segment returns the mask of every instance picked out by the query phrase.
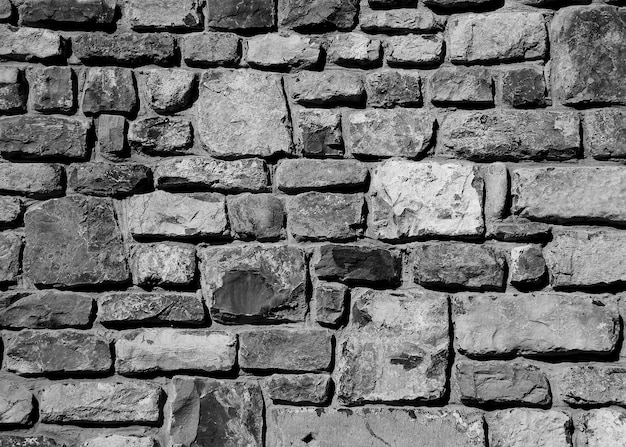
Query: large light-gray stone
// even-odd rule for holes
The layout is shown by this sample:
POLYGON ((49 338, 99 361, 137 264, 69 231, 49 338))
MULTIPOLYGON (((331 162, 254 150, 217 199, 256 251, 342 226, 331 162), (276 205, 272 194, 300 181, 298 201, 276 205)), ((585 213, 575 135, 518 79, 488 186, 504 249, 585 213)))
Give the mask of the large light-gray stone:
POLYGON ((173 243, 156 243, 154 244, 138 244, 131 247, 130 254, 130 267, 135 284, 151 286, 176 285, 188 285, 194 281, 196 272, 196 260, 195 249, 193 245, 173 243))
MULTIPOLYGON (((21 383, 13 380, 2 380, 0 383, 0 426, 20 426, 29 425, 32 419, 34 395, 26 388, 25 383, 21 383)), ((0 439, 0 446, 2 442, 0 439)))
POLYGON ((58 164, 30 163, 0 163, 0 191, 5 193, 18 194, 28 197, 40 199, 62 195, 64 190, 64 186, 63 182, 64 174, 63 167, 58 164))
POLYGON ((579 413, 573 422, 577 430, 574 433, 574 439, 577 445, 588 447, 616 447, 621 445, 626 437, 626 410, 620 408, 612 407, 608 408, 593 409, 586 412, 579 413))
POLYGON ((8 25, 0 25, 0 40, 3 44, 0 48, 0 58, 30 62, 59 60, 64 52, 63 40, 60 34, 47 30, 42 30, 24 27, 16 27, 8 25))
POLYGON ((605 365, 597 364, 588 364, 586 365, 577 365, 569 367, 566 371, 563 378, 560 382, 560 388, 565 402, 571 405, 576 406, 617 405, 623 406, 626 405, 626 368, 622 366, 605 365))
POLYGON ((529 446, 538 447, 571 447, 571 431, 572 425, 570 416, 563 412, 555 410, 544 411, 524 409, 500 410, 489 414, 486 418, 489 428, 489 447, 525 447, 529 446))

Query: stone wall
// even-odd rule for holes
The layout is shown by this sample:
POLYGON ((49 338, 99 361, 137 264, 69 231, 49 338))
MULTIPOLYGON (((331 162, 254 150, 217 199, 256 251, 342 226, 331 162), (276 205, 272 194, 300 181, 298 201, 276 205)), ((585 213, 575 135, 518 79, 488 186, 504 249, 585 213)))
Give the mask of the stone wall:
POLYGON ((299 447, 624 447, 626 437, 626 372, 620 294, 626 290, 626 127, 626 101, 626 8, 606 3, 567 6, 567 1, 535 0, 276 0, 127 0, 0 0, 0 394, 0 447, 299 447))

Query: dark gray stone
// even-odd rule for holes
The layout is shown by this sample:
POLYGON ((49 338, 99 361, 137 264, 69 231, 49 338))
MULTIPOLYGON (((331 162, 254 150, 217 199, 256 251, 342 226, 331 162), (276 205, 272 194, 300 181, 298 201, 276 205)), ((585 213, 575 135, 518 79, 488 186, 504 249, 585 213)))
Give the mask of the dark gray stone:
POLYGON ((440 105, 463 105, 486 106, 493 105, 493 81, 490 72, 484 68, 449 66, 439 68, 430 78, 431 100, 433 104, 440 105))
POLYGON ((421 79, 418 73, 385 70, 366 74, 365 85, 367 96, 367 102, 370 107, 377 107, 390 108, 395 106, 410 107, 416 107, 422 105, 421 79))
POLYGON ((17 114, 26 112, 26 104, 28 93, 28 89, 24 77, 23 71, 15 67, 2 67, 0 70, 0 114, 17 114))
POLYGON ((22 238, 19 234, 7 232, 0 232, 0 284, 14 283, 18 280, 20 272, 20 257, 22 250, 24 244, 22 238))
POLYGON ((113 23, 116 11, 116 0, 24 0, 19 2, 18 11, 20 25, 39 27, 64 27, 73 28, 77 26, 87 29, 113 23))
POLYGON ((86 64, 114 64, 135 66, 153 64, 164 66, 174 65, 176 61, 177 49, 176 40, 170 35, 163 33, 133 33, 127 32, 116 34, 109 34, 102 32, 80 34, 73 39, 73 54, 82 62, 86 64))
POLYGON ((129 127, 128 136, 128 141, 132 149, 140 151, 150 155, 180 155, 185 153, 190 149, 193 144, 193 134, 190 120, 179 118, 155 117, 148 117, 132 122, 129 127))
POLYGON ((369 177, 369 173, 366 165, 355 160, 320 160, 298 159, 286 159, 279 162, 274 173, 274 182, 281 191, 290 192, 299 192, 315 190, 332 190, 339 191, 346 189, 364 188, 369 177))
POLYGON ((46 113, 58 113, 69 114, 73 112, 76 106, 75 102, 74 91, 75 78, 73 70, 69 67, 34 67, 29 69, 28 74, 30 85, 33 108, 38 111, 46 113))
POLYGON ((359 0, 321 0, 314 2, 307 0, 278 0, 278 21, 280 26, 293 29, 300 31, 323 30, 350 30, 355 25, 358 8, 359 0))
POLYGON ((299 104, 307 106, 320 106, 359 105, 365 102, 365 91, 363 81, 363 77, 360 73, 356 72, 328 70, 323 72, 310 72, 306 71, 298 73, 290 77, 288 81, 288 90, 291 94, 293 100, 299 104))
POLYGON ((75 164, 69 167, 67 173, 68 185, 74 192, 88 195, 101 196, 122 197, 149 190, 152 186, 150 169, 146 166, 135 164, 83 163, 85 164, 75 164))
POLYGON ((348 287, 342 284, 318 281, 314 287, 313 294, 313 298, 316 305, 315 317, 317 322, 323 325, 327 325, 332 327, 338 325, 344 318, 346 304, 348 293, 348 287))
POLYGON ((344 153, 343 141, 341 125, 341 114, 338 110, 320 109, 308 109, 300 107, 292 110, 294 123, 293 135, 294 141, 299 150, 307 157, 342 157, 344 153))
POLYGON ((236 237, 244 239, 272 240, 281 238, 284 234, 284 230, 285 212, 283 202, 273 194, 251 194, 247 193, 240 195, 227 197, 227 206, 230 225, 232 230, 236 237))
POLYGON ((188 293, 166 292, 113 292, 102 295, 98 300, 99 316, 99 321, 106 325, 112 326, 193 325, 198 325, 204 322, 204 310, 200 294, 188 293))
POLYGON ((241 2, 237 0, 208 0, 207 11, 208 20, 207 23, 210 28, 230 30, 263 29, 271 28, 275 23, 275 5, 274 0, 250 0, 245 2, 241 2))
POLYGON ((518 287, 523 287, 536 286, 541 284, 545 278, 546 270, 546 264, 542 252, 541 246, 537 245, 525 245, 527 246, 515 247, 511 250, 510 280, 512 284, 518 287))
POLYGON ((88 115, 103 113, 124 114, 132 114, 138 106, 135 77, 131 69, 121 68, 105 67, 103 68, 90 68, 87 72, 82 103, 83 112, 88 115))
POLYGON ((129 153, 126 138, 126 134, 128 125, 124 117, 116 115, 99 115, 97 129, 99 154, 104 158, 111 161, 116 161, 128 157, 129 153))
POLYGON ((231 33, 217 33, 204 33, 192 34, 184 37, 180 40, 180 44, 183 58, 188 66, 196 67, 233 66, 237 65, 240 59, 240 49, 241 45, 239 36, 231 33))
POLYGON ((331 379, 329 375, 302 374, 300 375, 274 375, 266 381, 269 396, 272 401, 277 404, 316 405, 323 405, 329 400, 332 383, 331 379))
POLYGON ((40 199, 62 195, 64 190, 63 180, 64 176, 64 172, 61 165, 53 164, 31 163, 0 163, 0 192, 15 194, 19 194, 27 197, 40 199))
POLYGON ((131 0, 128 4, 126 14, 128 14, 130 23, 133 29, 138 30, 181 31, 186 31, 202 29, 203 25, 203 16, 202 11, 205 4, 203 1, 193 0, 163 0, 156 2, 146 2, 142 0, 131 0))
POLYGON ((528 67, 516 68, 505 71, 502 75, 502 98, 503 102, 511 106, 519 108, 528 107, 538 107, 546 105, 546 83, 542 66, 526 66, 528 67))
POLYGON ((528 242, 548 240, 551 232, 550 225, 540 222, 535 222, 525 219, 510 217, 501 221, 488 222, 486 235, 488 237, 507 242, 528 242))

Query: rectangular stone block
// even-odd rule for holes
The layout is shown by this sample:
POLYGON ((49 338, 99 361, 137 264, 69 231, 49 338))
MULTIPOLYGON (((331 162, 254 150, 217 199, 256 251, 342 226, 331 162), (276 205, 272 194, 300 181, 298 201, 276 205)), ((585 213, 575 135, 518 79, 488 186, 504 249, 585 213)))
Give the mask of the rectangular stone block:
POLYGON ((68 169, 67 180, 71 191, 87 195, 102 196, 107 196, 119 198, 130 195, 147 191, 151 188, 151 174, 150 169, 146 166, 138 164, 84 163, 71 165, 68 169))
POLYGON ((162 156, 184 155, 192 149, 193 143, 193 129, 190 121, 183 118, 173 118, 167 117, 154 116, 139 119, 129 124, 128 133, 128 142, 131 148, 135 150, 149 155, 162 156))
POLYGON ((578 365, 571 366, 566 370, 560 383, 560 388, 563 394, 562 397, 565 402, 573 406, 626 405, 626 368, 621 366, 594 364, 578 365))
POLYGON ((284 235, 285 212, 283 201, 275 195, 271 194, 255 194, 246 193, 239 195, 232 195, 227 197, 227 205, 229 221, 232 233, 236 237, 241 239, 274 240, 281 239, 284 235))
POLYGON ((184 36, 179 42, 183 58, 188 66, 193 67, 236 66, 240 61, 241 39, 236 34, 230 33, 219 33, 197 33, 184 36))
POLYGON ((64 53, 64 42, 61 36, 53 31, 22 27, 20 28, 9 25, 0 25, 0 41, 4 42, 0 49, 0 58, 30 62, 46 61, 47 62, 61 60, 64 53))
POLYGON ((187 244, 169 243, 157 243, 153 244, 139 244, 131 246, 129 262, 134 284, 149 286, 183 286, 191 284, 196 276, 196 255, 195 246, 187 244))
POLYGON ((64 174, 62 166, 55 164, 33 163, 0 163, 0 191, 4 193, 19 194, 28 197, 40 199, 62 195, 64 190, 63 180, 64 174))
MULTIPOLYGON (((170 35, 163 33, 136 33, 126 32, 111 34, 99 32, 81 34, 73 38, 73 55, 86 65, 107 65, 111 64, 136 66, 152 64, 163 66, 168 66, 176 64, 177 47, 176 40, 170 35)), ((155 3, 144 3, 144 5, 157 4, 155 3)))
POLYGON ((256 30, 271 28, 276 22, 276 17, 275 4, 274 0, 252 0, 242 3, 237 0, 208 0, 207 5, 207 24, 211 29, 228 30, 245 30, 249 29, 256 30))
MULTIPOLYGON (((395 106, 410 107, 417 107, 421 106, 423 101, 422 94, 422 81, 419 73, 411 71, 393 70, 386 70, 382 71, 371 72, 366 75, 365 84, 367 95, 367 105, 371 107, 390 108, 395 106)), ((403 113, 398 110, 396 113, 403 113)))
POLYGON ((442 31, 445 25, 445 18, 433 13, 429 8, 398 8, 388 9, 384 8, 380 9, 372 9, 362 4, 359 18, 360 28, 367 33, 430 33, 442 31))
POLYGON ((341 111, 336 109, 311 109, 299 106, 295 106, 291 109, 293 124, 293 139, 297 150, 307 157, 336 158, 344 157, 344 144, 341 126, 341 111))
MULTIPOLYGON (((34 398, 32 392, 28 390, 25 383, 21 383, 13 380, 2 380, 0 383, 0 427, 5 426, 26 426, 32 423, 32 415, 34 408, 33 404, 34 398)), ((2 445, 2 441, 0 438, 0 445, 2 445)))
POLYGON ((393 36, 388 38, 386 42, 386 60, 388 65, 393 67, 412 68, 427 68, 435 66, 442 62, 444 54, 444 40, 441 34, 422 35, 420 34, 412 34, 404 36, 393 36))
POLYGON ((525 447, 530 445, 538 447, 571 447, 571 428, 572 424, 570 416, 563 412, 555 410, 544 411, 524 409, 508 409, 489 414, 486 418, 489 429, 489 447, 525 447))
POLYGON ((116 0, 110 0, 29 0, 25 0, 18 3, 19 24, 25 26, 62 28, 66 27, 70 28, 75 27, 87 28, 110 25, 114 22, 116 11, 116 0))
POLYGON ((345 34, 339 34, 333 37, 329 44, 327 55, 329 61, 337 65, 348 67, 374 67, 380 65, 382 55, 381 50, 382 48, 380 40, 372 39, 367 36, 355 33, 347 33, 345 34))
POLYGON ((574 422, 576 429, 573 437, 578 445, 589 447, 619 446, 623 441, 626 436, 626 410, 619 408, 613 407, 609 408, 592 409, 586 412, 582 412, 576 415, 574 422))
POLYGON ((275 404, 310 405, 324 405, 328 401, 331 394, 332 385, 332 381, 329 375, 315 374, 289 374, 287 375, 272 375, 265 383, 269 397, 275 404))
POLYGON ((356 72, 341 70, 328 70, 321 72, 302 71, 286 78, 286 89, 295 103, 308 107, 351 106, 363 104, 365 99, 365 92, 362 75, 356 72))
POLYGON ((441 106, 466 105, 484 106, 493 105, 493 80, 489 70, 482 68, 449 66, 445 66, 437 70, 430 78, 430 85, 432 94, 431 103, 441 106))
POLYGON ((583 142, 586 156, 601 160, 610 159, 622 159, 626 158, 626 114, 623 110, 606 108, 589 111, 584 113, 582 122, 583 142))
POLYGON ((252 37, 247 40, 247 46, 246 61, 251 67, 256 68, 276 70, 283 70, 291 68, 306 69, 311 69, 318 65, 321 60, 321 46, 319 40, 317 42, 309 37, 305 37, 295 34, 284 36, 278 33, 271 33, 252 37))
MULTIPOLYGON (((24 205, 19 197, 11 196, 0 196, 0 229, 8 228, 17 226, 23 214, 24 209, 24 205)), ((2 167, 0 165, 0 173, 2 167)))
POLYGON ((24 243, 21 235, 16 233, 8 232, 0 232, 0 284, 4 284, 4 285, 17 282, 21 270, 20 268, 21 256, 24 243))
POLYGON ((2 67, 0 70, 0 114, 6 115, 25 113, 27 108, 27 104, 28 88, 25 81, 23 70, 13 67, 2 67))
POLYGON ((147 2, 140 0, 131 0, 128 4, 126 12, 128 14, 130 23, 133 29, 140 30, 150 29, 170 31, 202 29, 203 25, 203 19, 202 10, 205 3, 197 0, 163 0, 151 2, 147 2))
POLYGON ((300 32, 315 31, 339 30, 344 31, 350 30, 355 24, 358 8, 359 0, 323 0, 313 3, 307 0, 278 0, 278 24, 282 27, 294 29, 300 32))
POLYGON ((31 93, 31 99, 34 109, 40 112, 49 113, 56 113, 71 114, 75 108, 75 89, 76 77, 71 67, 31 67, 28 71, 31 93))
MULTIPOLYGON (((131 115, 136 111, 138 103, 135 77, 132 70, 127 68, 113 67, 94 67, 87 70, 84 86, 82 100, 82 111, 87 115, 97 115, 101 113, 106 113, 127 115, 131 115)), ((110 48, 112 44, 106 43, 105 48, 110 48)), ((115 54, 120 50, 114 50, 115 54)))
POLYGON ((367 165, 354 160, 322 160, 300 159, 284 159, 279 162, 274 173, 274 182, 281 191, 290 192, 299 192, 315 190, 327 190, 340 191, 344 189, 353 189, 365 187, 369 176, 367 165))

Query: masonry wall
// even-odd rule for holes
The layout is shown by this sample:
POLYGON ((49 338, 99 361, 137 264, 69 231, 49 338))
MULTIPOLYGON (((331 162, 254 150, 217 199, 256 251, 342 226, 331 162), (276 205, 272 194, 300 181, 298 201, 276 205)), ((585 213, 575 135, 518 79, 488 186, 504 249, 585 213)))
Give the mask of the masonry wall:
POLYGON ((620 296, 626 288, 626 65, 626 8, 605 3, 575 5, 547 0, 362 0, 189 0, 0 0, 0 352, 0 447, 172 447, 380 447, 615 447, 626 446, 626 381, 620 296))

